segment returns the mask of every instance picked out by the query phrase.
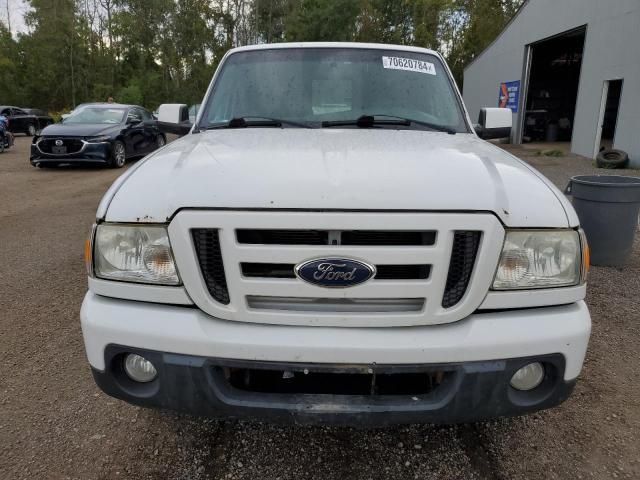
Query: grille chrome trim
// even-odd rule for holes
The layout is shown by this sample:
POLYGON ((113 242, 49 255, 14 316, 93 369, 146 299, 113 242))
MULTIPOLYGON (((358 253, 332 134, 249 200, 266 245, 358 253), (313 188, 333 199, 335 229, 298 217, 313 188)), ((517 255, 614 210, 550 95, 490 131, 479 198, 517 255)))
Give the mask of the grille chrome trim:
POLYGON ((311 298, 301 297, 274 297, 246 296, 247 304, 252 309, 289 311, 323 313, 339 312, 344 313, 369 313, 373 314, 391 312, 419 312, 425 307, 425 298, 395 298, 391 299, 379 298, 363 298, 355 299, 325 298, 315 297, 311 298))
POLYGON ((489 291, 504 239, 504 229, 496 215, 485 213, 399 212, 339 212, 227 210, 182 210, 175 215, 168 228, 177 266, 188 294, 199 308, 210 315, 221 319, 251 323, 343 327, 389 327, 442 324, 457 321, 473 313, 482 302, 489 291), (240 265, 244 262, 297 264, 315 258, 323 258, 329 256, 350 258, 374 265, 432 265, 429 277, 423 280, 374 280, 345 289, 327 289, 303 282, 296 278, 251 278, 243 276, 240 265), (302 229, 330 231, 359 230, 404 230, 408 224, 414 230, 430 230, 438 232, 433 246, 410 246, 286 245, 251 245, 237 243, 236 229, 302 229), (383 316, 363 312, 330 312, 318 314, 308 312, 250 309, 246 300, 247 296, 344 299, 394 299, 419 298, 425 300, 424 309, 416 312, 386 312, 383 316), (445 289, 455 231, 472 230, 482 232, 475 264, 465 296, 453 307, 445 309, 441 304, 445 289), (230 304, 221 304, 210 295, 201 272, 190 231, 197 228, 217 229, 230 298, 230 304))

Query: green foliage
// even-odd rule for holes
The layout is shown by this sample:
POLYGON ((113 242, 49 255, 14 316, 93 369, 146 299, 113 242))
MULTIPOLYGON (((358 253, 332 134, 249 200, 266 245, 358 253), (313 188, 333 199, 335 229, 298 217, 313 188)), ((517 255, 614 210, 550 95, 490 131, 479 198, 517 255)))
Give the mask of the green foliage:
POLYGON ((350 41, 354 39, 356 28, 356 19, 359 12, 359 4, 352 0, 301 0, 292 3, 292 7, 285 20, 285 38, 289 41, 350 41))
POLYGON ((19 82, 18 75, 18 66, 19 60, 16 42, 11 37, 10 33, 4 25, 0 24, 0 83, 3 87, 1 97, 4 104, 14 104, 22 101, 22 87, 19 82))
POLYGON ((139 105, 143 103, 143 97, 142 90, 139 86, 135 84, 131 84, 119 90, 115 98, 116 102, 127 104, 132 104, 139 105))
POLYGON ((522 0, 457 0, 453 2, 453 8, 448 18, 449 22, 461 22, 453 32, 447 58, 448 62, 453 74, 461 87, 462 85, 463 71, 466 65, 480 53, 495 39, 515 13, 521 4, 522 0))
POLYGON ((13 38, 4 26, 0 24, 0 78, 3 102, 61 111, 86 101, 104 101, 111 95, 119 102, 138 103, 153 109, 163 102, 196 103, 200 101, 221 58, 229 48, 254 43, 289 41, 356 41, 414 45, 440 50, 446 57, 458 82, 462 81, 463 68, 494 39, 518 8, 523 0, 26 0, 27 12, 24 19, 29 30, 13 38))
POLYGON ((565 152, 563 150, 557 149, 548 149, 546 150, 540 150, 536 151, 535 155, 538 156, 557 157, 561 157, 565 156, 565 152))

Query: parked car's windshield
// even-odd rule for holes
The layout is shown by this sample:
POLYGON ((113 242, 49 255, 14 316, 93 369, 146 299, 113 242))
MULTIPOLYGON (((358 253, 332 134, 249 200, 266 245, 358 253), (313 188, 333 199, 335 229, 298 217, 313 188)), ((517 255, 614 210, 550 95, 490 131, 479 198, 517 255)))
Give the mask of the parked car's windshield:
POLYGON ((124 120, 124 116, 126 112, 126 108, 116 108, 94 107, 86 106, 75 110, 67 117, 63 120, 65 124, 77 123, 98 124, 116 124, 120 123, 124 120))
POLYGON ((203 128, 241 117, 267 117, 319 126, 324 122, 352 120, 364 115, 384 115, 395 116, 446 127, 459 132, 468 132, 461 108, 445 68, 436 56, 417 52, 370 49, 342 48, 288 48, 239 52, 230 55, 223 65, 199 125, 203 128))

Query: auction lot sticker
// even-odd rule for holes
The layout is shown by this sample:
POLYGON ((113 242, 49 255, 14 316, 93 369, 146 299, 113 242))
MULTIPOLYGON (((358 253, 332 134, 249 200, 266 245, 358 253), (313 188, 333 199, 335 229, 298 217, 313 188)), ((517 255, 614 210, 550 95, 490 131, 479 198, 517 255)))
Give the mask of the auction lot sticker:
POLYGON ((435 67, 433 63, 401 57, 393 57, 383 56, 382 59, 384 69, 393 69, 409 71, 428 74, 432 75, 436 75, 435 67))

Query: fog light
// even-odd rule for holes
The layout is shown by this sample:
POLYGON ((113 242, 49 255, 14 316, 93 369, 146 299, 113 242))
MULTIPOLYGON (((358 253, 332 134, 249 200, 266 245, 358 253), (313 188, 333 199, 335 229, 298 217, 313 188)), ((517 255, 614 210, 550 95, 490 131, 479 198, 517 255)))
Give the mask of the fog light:
POLYGON ((142 356, 135 354, 127 354, 125 358, 124 365, 125 372, 132 380, 143 383, 149 382, 155 379, 157 372, 153 364, 142 356))
POLYGON ((540 385, 544 378, 544 368, 542 364, 538 362, 535 362, 528 364, 516 371, 512 377, 510 383, 512 387, 518 390, 525 391, 531 390, 540 385))

